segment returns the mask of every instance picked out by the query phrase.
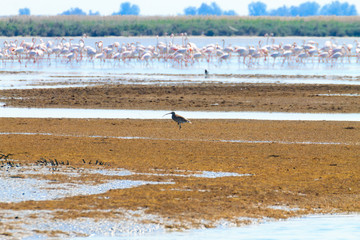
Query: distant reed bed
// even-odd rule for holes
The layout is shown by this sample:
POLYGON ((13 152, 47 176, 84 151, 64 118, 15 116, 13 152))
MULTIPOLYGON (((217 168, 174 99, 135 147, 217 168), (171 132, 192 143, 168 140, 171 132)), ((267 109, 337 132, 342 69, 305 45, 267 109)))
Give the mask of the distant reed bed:
POLYGON ((272 33, 276 36, 335 36, 339 37, 348 36, 356 37, 360 36, 360 17, 355 16, 347 17, 326 16, 308 17, 250 17, 228 16, 202 16, 150 17, 128 16, 108 16, 104 17, 98 16, 17 16, 15 17, 4 17, 0 18, 0 32, 1 36, 41 36, 45 37, 66 36, 81 36, 84 34, 95 37, 104 36, 160 36, 169 35, 172 33, 185 33, 196 36, 263 36, 267 33, 272 33))

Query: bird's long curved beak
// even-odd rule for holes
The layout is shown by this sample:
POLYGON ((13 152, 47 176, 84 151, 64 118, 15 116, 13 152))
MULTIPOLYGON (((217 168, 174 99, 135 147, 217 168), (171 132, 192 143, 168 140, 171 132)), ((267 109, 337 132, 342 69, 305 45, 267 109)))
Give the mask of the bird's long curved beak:
POLYGON ((164 117, 166 115, 170 114, 172 113, 168 113, 166 114, 162 116, 164 117))

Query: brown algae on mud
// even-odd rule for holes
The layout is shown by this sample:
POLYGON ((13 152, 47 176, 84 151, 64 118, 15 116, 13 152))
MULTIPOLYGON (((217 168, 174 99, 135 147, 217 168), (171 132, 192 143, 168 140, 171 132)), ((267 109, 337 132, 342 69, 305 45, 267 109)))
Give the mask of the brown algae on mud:
MULTIPOLYGON (((150 220, 171 228, 184 228, 193 227, 212 226, 222 219, 241 224, 240 217, 258 218, 269 217, 277 219, 312 213, 359 212, 359 194, 360 168, 358 159, 359 153, 360 122, 256 121, 234 120, 197 120, 179 130, 170 120, 151 120, 23 119, 0 118, 0 129, 1 153, 8 153, 21 164, 33 164, 40 159, 55 159, 59 162, 69 162, 69 167, 76 169, 94 169, 111 171, 121 168, 138 174, 123 176, 105 176, 99 173, 85 174, 76 178, 77 182, 94 183, 115 180, 152 181, 160 184, 150 184, 124 189, 114 189, 101 193, 89 195, 71 196, 54 200, 0 203, 0 210, 56 210, 63 219, 73 219, 80 215, 70 213, 76 211, 111 211, 121 209, 136 211, 141 208, 145 214, 151 214, 176 221, 172 223, 150 220), (192 176, 192 171, 230 172, 240 175, 214 178, 192 176), (249 142, 222 142, 222 139, 271 140, 267 143, 249 142), (300 144, 308 141, 327 142, 337 142, 340 144, 300 144), (142 138, 111 138, 106 136, 144 137, 142 138), (30 131, 36 133, 53 133, 35 135, 22 134, 30 131), (283 141, 293 141, 298 143, 287 144, 283 141), (98 165, 100 161, 107 164, 98 165), (13 132, 19 134, 5 134, 13 132), (271 206, 285 206, 284 208, 271 206)), ((59 172, 35 177, 61 183, 76 181, 65 176, 59 172)), ((101 219, 103 215, 99 214, 95 219, 101 219)))

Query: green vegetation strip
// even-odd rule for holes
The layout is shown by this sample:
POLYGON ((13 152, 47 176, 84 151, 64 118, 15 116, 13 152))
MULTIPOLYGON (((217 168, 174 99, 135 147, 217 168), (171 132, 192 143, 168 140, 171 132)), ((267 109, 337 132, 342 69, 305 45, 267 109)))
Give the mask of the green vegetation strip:
POLYGON ((125 16, 110 16, 106 17, 94 16, 51 16, 47 17, 41 16, 19 16, 0 18, 0 32, 1 36, 13 37, 14 36, 40 36, 44 37, 69 36, 79 36, 86 34, 93 37, 108 36, 161 36, 186 32, 188 35, 201 36, 263 36, 267 33, 272 33, 276 36, 336 36, 340 37, 344 36, 355 37, 360 36, 360 17, 337 17, 333 16, 329 17, 252 17, 224 16, 218 17, 214 16, 192 17, 179 16, 175 17, 147 17, 125 16))

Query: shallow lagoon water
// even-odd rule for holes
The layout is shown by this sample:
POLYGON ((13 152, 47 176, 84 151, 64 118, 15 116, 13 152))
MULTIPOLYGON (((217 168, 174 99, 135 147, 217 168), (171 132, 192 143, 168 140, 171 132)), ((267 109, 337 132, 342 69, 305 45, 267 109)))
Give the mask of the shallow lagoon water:
POLYGON ((286 221, 268 222, 261 224, 255 224, 250 226, 246 226, 242 228, 220 228, 201 230, 197 230, 181 233, 173 233, 160 235, 156 235, 143 238, 133 238, 136 239, 204 239, 210 240, 223 239, 265 239, 269 240, 274 239, 278 240, 285 239, 325 239, 329 240, 334 239, 360 239, 360 215, 321 215, 319 216, 310 216, 302 218, 291 219, 286 221))
MULTIPOLYGON (((271 240, 301 240, 305 239, 310 240, 317 240, 321 239, 332 240, 356 240, 360 238, 360 215, 353 214, 347 215, 314 215, 298 218, 289 219, 284 221, 279 221, 265 220, 260 223, 241 227, 220 226, 212 229, 207 229, 193 230, 182 232, 174 232, 166 233, 162 231, 157 231, 152 233, 140 234, 133 234, 133 236, 126 234, 121 235, 127 239, 138 240, 143 239, 150 240, 154 239, 158 240, 165 239, 180 240, 184 239, 195 240, 203 239, 210 240, 226 239, 271 240)), ((98 236, 94 235, 86 238, 75 238, 78 239, 84 239, 94 240, 103 239, 110 240, 119 238, 114 237, 98 236)))
MULTIPOLYGON (((104 63, 98 61, 90 62, 86 59, 79 62, 67 63, 63 60, 52 60, 50 64, 45 58, 42 63, 20 63, 16 61, 0 62, 1 77, 0 82, 0 89, 29 88, 72 86, 83 86, 106 83, 115 84, 127 84, 131 83, 144 84, 154 83, 177 84, 185 82, 196 83, 207 81, 236 83, 243 82, 293 84, 305 83, 310 84, 360 84, 358 69, 360 65, 354 56, 350 62, 346 59, 335 64, 323 63, 310 59, 304 63, 282 64, 280 57, 274 65, 271 57, 268 62, 261 61, 250 66, 243 64, 234 53, 229 62, 221 62, 214 60, 209 63, 203 60, 190 65, 182 65, 156 60, 146 63, 135 60, 128 62, 115 62, 111 60, 104 63), (204 76, 204 69, 208 69, 211 76, 205 80, 204 76), (265 79, 262 75, 268 75, 265 79)), ((222 40, 225 39, 225 45, 240 46, 256 46, 260 40, 265 44, 266 37, 189 37, 189 41, 194 43, 200 48, 210 44, 218 44, 222 47, 222 40)), ((85 38, 85 45, 94 46, 96 41, 104 41, 104 47, 115 42, 126 43, 138 42, 145 46, 156 45, 157 41, 156 37, 110 37, 108 38, 85 38)), ((274 38, 275 44, 291 44, 295 42, 301 46, 304 41, 313 40, 318 41, 320 47, 330 38, 280 37, 274 38)), ((336 44, 353 44, 356 38, 335 38, 336 44)), ((174 44, 182 44, 182 37, 175 37, 174 44)), ((158 41, 169 42, 169 38, 160 37, 158 41)), ((30 42, 31 38, 16 38, 20 43, 23 39, 30 42)), ((54 38, 42 38, 45 42, 54 38)), ((74 38, 74 44, 81 38, 74 38)))
MULTIPOLYGON (((108 119, 166 119, 170 118, 162 116, 170 111, 168 110, 126 110, 104 109, 82 109, 60 108, 24 108, 2 107, 0 109, 0 117, 19 118, 85 118, 108 119)), ((227 112, 193 111, 182 111, 177 113, 184 116, 189 119, 241 119, 264 120, 288 120, 292 121, 296 120, 307 121, 360 121, 360 113, 302 113, 280 112, 227 112)))
POLYGON ((291 68, 266 66, 250 69, 244 66, 238 66, 237 60, 233 60, 224 66, 209 66, 205 63, 190 67, 177 68, 171 65, 165 65, 155 61, 154 66, 144 66, 140 63, 135 62, 132 66, 118 67, 94 67, 88 64, 83 64, 72 67, 62 64, 56 67, 51 67, 44 69, 35 67, 30 70, 16 67, 14 69, 0 68, 1 77, 0 80, 0 89, 20 89, 43 88, 76 87, 104 84, 172 84, 195 83, 213 82, 218 83, 265 83, 288 84, 337 84, 360 85, 360 78, 357 70, 360 64, 356 64, 348 66, 327 67, 319 66, 308 67, 306 66, 299 66, 291 68), (208 69, 210 73, 209 77, 205 79, 204 74, 204 69, 208 69))

